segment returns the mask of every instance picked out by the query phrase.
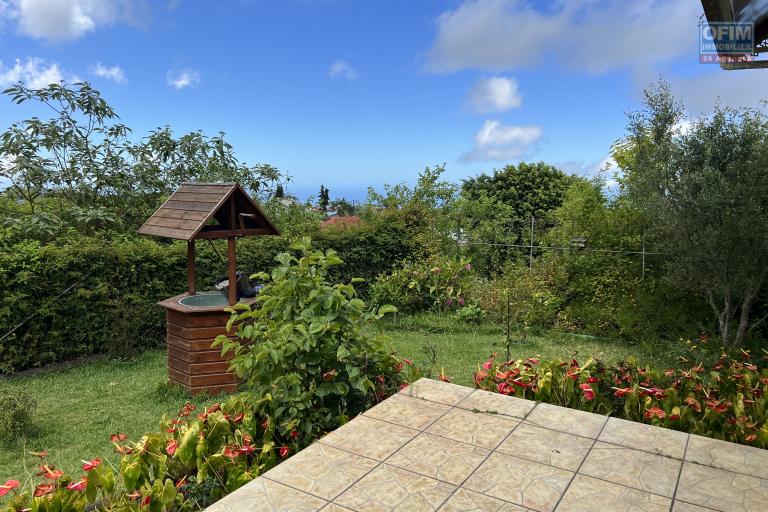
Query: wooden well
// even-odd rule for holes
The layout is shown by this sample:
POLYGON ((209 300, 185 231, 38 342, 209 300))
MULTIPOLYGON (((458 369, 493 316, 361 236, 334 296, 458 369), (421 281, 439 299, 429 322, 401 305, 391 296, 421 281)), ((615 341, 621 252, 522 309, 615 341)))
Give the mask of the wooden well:
MULTIPOLYGON (((228 357, 222 357, 220 349, 212 349, 211 344, 219 334, 227 334, 226 325, 231 315, 224 310, 238 301, 236 283, 236 238, 246 236, 279 235, 278 231, 261 210, 238 184, 184 183, 140 228, 139 233, 187 241, 188 289, 186 293, 164 300, 158 304, 166 309, 169 380, 195 393, 206 392, 234 391, 238 383, 236 376, 228 371, 228 357), (196 295, 195 241, 201 239, 224 239, 228 240, 227 261, 227 274, 229 282, 227 304, 218 306, 192 306, 181 303, 185 298, 196 295)), ((251 303, 256 299, 240 299, 251 303)))

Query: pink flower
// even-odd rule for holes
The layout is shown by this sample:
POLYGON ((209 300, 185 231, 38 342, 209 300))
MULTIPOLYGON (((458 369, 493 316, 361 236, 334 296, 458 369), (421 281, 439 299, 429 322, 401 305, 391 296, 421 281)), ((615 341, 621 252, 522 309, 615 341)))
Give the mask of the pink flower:
POLYGON ((471 264, 469 263, 467 263, 464 267, 465 270, 470 271, 472 268, 471 264))
POLYGON ((453 301, 450 297, 446 299, 446 304, 447 306, 451 306, 453 303, 453 301))
POLYGON ((178 443, 174 438, 167 443, 166 447, 166 451, 168 455, 173 456, 177 448, 178 444, 178 443))
POLYGON ((70 483, 67 487, 68 490, 79 491, 84 491, 86 487, 87 483, 87 478, 84 478, 80 480, 79 481, 70 483))
POLYGON ((595 393, 594 391, 589 384, 585 383, 579 386, 583 393, 583 396, 585 400, 590 401, 594 399, 595 397, 595 393))
POLYGON ((100 458, 96 458, 90 461, 81 461, 83 462, 82 469, 87 472, 89 472, 101 464, 102 462, 100 458))
POLYGON ((44 483, 37 485, 32 496, 36 497, 40 497, 52 493, 56 489, 56 485, 53 483, 44 483))
POLYGON ((497 385, 497 391, 498 393, 507 395, 511 394, 514 390, 514 389, 509 383, 505 382, 502 382, 497 385))
POLYGON ((0 485, 0 497, 5 495, 13 489, 19 487, 20 483, 18 480, 7 480, 4 485, 0 485))
POLYGON ((458 303, 462 306, 464 306, 465 302, 465 299, 463 297, 459 297, 458 299, 458 303))
POLYGON ((614 396, 621 398, 628 394, 632 393, 633 389, 629 387, 625 387, 627 388, 612 388, 615 389, 614 396))
POLYGON ((654 416, 660 419, 664 419, 667 415, 663 409, 656 407, 651 407, 646 410, 644 415, 646 419, 652 419, 654 416))

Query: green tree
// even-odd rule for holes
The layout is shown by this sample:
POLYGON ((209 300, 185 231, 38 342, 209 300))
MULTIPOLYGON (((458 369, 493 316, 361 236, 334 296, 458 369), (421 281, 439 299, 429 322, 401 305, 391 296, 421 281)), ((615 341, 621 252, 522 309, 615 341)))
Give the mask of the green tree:
POLYGON ((536 163, 521 163, 517 165, 507 165, 503 169, 494 171, 493 175, 482 174, 476 177, 464 180, 461 194, 469 199, 478 199, 484 195, 511 207, 514 218, 523 221, 531 217, 540 218, 547 217, 550 212, 561 205, 566 192, 575 179, 553 166, 542 162, 536 163))
POLYGON ((267 196, 271 186, 283 177, 279 170, 268 164, 247 165, 236 158, 233 148, 224 138, 223 132, 211 137, 198 131, 175 137, 169 127, 155 130, 147 137, 136 142, 130 139, 131 131, 120 119, 113 107, 89 83, 53 84, 41 89, 32 89, 20 83, 2 92, 16 104, 31 103, 33 108, 54 113, 47 121, 37 116, 14 123, 0 135, 0 176, 7 184, 0 193, 16 202, 16 207, 5 213, 6 221, 17 227, 27 227, 30 235, 41 231, 34 226, 46 226, 47 236, 62 228, 79 230, 88 233, 94 229, 107 226, 132 230, 168 195, 184 181, 238 181, 253 193, 267 196))
POLYGON ((318 195, 318 205, 323 211, 327 211, 328 206, 330 201, 329 198, 329 190, 323 185, 321 185, 320 191, 318 195))
POLYGON ((672 96, 668 84, 661 82, 645 91, 644 108, 629 115, 628 137, 617 147, 616 156, 625 172, 621 182, 626 196, 645 213, 667 259, 670 279, 682 288, 702 293, 715 314, 723 343, 729 346, 740 346, 747 334, 766 318, 754 319, 753 308, 768 276, 768 193, 766 174, 768 159, 768 123, 763 112, 755 109, 736 110, 716 105, 711 115, 692 120, 687 131, 680 128, 686 125, 683 105, 672 96))
POLYGON ((274 195, 273 197, 277 199, 283 199, 285 195, 284 191, 283 186, 282 184, 278 183, 275 189, 274 195))

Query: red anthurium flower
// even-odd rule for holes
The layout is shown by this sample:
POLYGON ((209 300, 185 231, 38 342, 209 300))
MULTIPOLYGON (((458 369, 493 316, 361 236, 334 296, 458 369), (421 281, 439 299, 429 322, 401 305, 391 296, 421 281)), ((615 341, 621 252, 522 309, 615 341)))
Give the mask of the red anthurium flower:
POLYGON ((614 396, 619 397, 623 397, 633 392, 633 389, 629 387, 624 387, 626 388, 613 388, 611 389, 615 389, 614 396))
POLYGON ((239 413, 233 417, 232 420, 235 423, 240 423, 244 418, 244 413, 239 413))
POLYGON ((490 370, 492 366, 492 360, 488 360, 482 366, 484 370, 490 370))
POLYGON ((126 455, 132 453, 133 449, 130 447, 126 445, 119 445, 115 443, 114 446, 114 451, 122 455, 126 455))
POLYGON ((585 400, 590 401, 594 399, 595 397, 595 393, 594 391, 589 384, 585 383, 579 386, 583 393, 583 396, 585 400))
POLYGON ((292 430, 289 435, 291 439, 295 439, 299 437, 299 432, 295 430, 292 430))
POLYGON ((224 448, 223 455, 226 457, 233 459, 239 456, 240 455, 240 451, 239 450, 236 446, 228 445, 224 448))
POLYGON ((188 402, 183 406, 183 407, 179 413, 180 416, 187 416, 196 409, 195 405, 188 402))
POLYGON ((211 413, 216 412, 221 410, 221 407, 219 403, 216 403, 207 408, 207 412, 210 414, 211 413))
POLYGON ((590 377, 586 379, 586 383, 591 384, 597 383, 599 382, 599 378, 595 377, 590 377))
POLYGON ((403 361, 404 363, 409 365, 410 366, 414 366, 413 362, 409 359, 404 358, 403 361))
POLYGON ((270 425, 270 423, 269 418, 265 418, 261 423, 261 426, 263 430, 268 430, 270 425))
POLYGON ((409 386, 408 383, 404 382, 400 384, 399 389, 399 390, 403 390, 407 388, 409 386))
POLYGON ((651 407, 646 410, 644 415, 646 419, 650 419, 656 417, 663 420, 666 416, 666 412, 662 409, 657 407, 651 407))
POLYGON ((117 433, 119 434, 111 434, 110 437, 111 442, 115 442, 127 440, 128 438, 127 434, 121 433, 117 433))
POLYGON ((476 384, 479 384, 488 377, 487 373, 483 371, 477 371, 479 372, 475 372, 474 379, 476 384))
POLYGON ((290 451, 288 447, 287 446, 283 446, 279 448, 279 456, 282 458, 286 458, 290 451))
POLYGON ((52 493, 56 489, 56 485, 52 483, 45 483, 37 485, 32 496, 36 497, 40 497, 52 493))
POLYGON ((166 447, 166 451, 168 455, 173 456, 177 448, 178 444, 178 443, 174 438, 167 443, 166 447))
POLYGON ((63 471, 57 469, 53 466, 42 465, 40 467, 40 471, 36 473, 36 476, 42 476, 47 479, 53 480, 57 480, 63 476, 63 471))
POLYGON ((100 458, 96 458, 89 461, 81 461, 83 462, 82 469, 87 472, 89 472, 100 465, 102 462, 100 458))
POLYGON ((746 436, 745 440, 750 443, 755 441, 757 438, 758 437, 754 434, 749 434, 751 435, 746 436))
POLYGON ((336 369, 332 369, 322 374, 322 380, 326 382, 328 382, 334 379, 337 373, 336 369))
POLYGON ((731 406, 730 402, 724 401, 719 401, 711 400, 707 402, 707 407, 719 414, 724 412, 731 406))
POLYGON ((79 491, 84 491, 87 485, 87 478, 83 478, 77 482, 73 482, 66 486, 68 490, 79 491))
POLYGON ((533 365, 537 365, 540 364, 540 360, 536 358, 527 357, 527 362, 533 365))
POLYGON ((506 382, 502 382, 497 385, 497 392, 503 394, 507 395, 511 394, 514 390, 513 386, 506 382))
POLYGON ((145 507, 150 505, 152 499, 152 495, 147 495, 147 496, 143 498, 140 504, 141 507, 145 507))
POLYGON ((20 483, 18 480, 7 480, 4 485, 0 485, 0 497, 5 495, 13 489, 19 487, 20 483))

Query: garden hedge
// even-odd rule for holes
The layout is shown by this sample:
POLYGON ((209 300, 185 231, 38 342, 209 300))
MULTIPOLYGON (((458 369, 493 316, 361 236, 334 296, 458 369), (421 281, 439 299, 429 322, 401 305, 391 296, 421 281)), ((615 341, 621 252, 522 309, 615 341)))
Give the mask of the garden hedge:
MULTIPOLYGON (((0 248, 0 337, 34 314, 36 315, 0 342, 0 373, 8 373, 98 353, 121 354, 164 345, 164 311, 155 303, 186 290, 186 248, 184 243, 124 236, 114 240, 79 237, 54 245, 28 241, 0 248), (72 290, 59 297, 54 296, 76 283, 72 290)), ((358 229, 322 231, 313 235, 314 245, 321 249, 334 248, 345 262, 331 278, 348 282, 353 276, 367 280, 359 287, 363 293, 376 276, 415 254, 419 249, 407 229, 396 224, 371 224, 358 229)), ((289 241, 282 237, 241 239, 238 243, 238 268, 250 273, 268 270, 274 266, 274 256, 288 248, 289 241)), ((226 257, 226 242, 216 241, 216 251, 206 242, 197 243, 198 289, 210 289, 217 276, 225 275, 226 267, 219 256, 226 257)))

